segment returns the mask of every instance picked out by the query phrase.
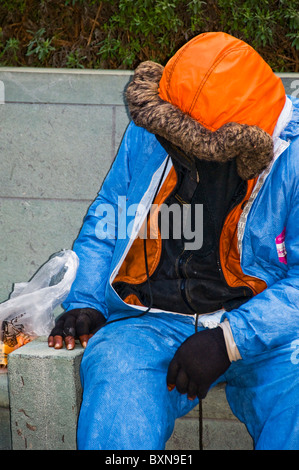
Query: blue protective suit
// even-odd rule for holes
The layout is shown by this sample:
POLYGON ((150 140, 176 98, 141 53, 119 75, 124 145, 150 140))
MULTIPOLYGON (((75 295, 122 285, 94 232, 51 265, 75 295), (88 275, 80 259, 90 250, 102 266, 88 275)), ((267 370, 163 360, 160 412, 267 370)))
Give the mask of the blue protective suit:
MULTIPOLYGON (((191 410, 198 403, 175 391, 169 392, 166 385, 167 367, 179 345, 195 331, 195 318, 191 316, 153 310, 141 318, 133 318, 142 308, 125 304, 116 293, 111 284, 132 242, 131 236, 117 237, 113 216, 107 228, 112 238, 98 239, 97 228, 103 214, 99 214, 99 207, 105 203, 112 204, 118 213, 118 196, 124 196, 128 204, 142 204, 143 213, 136 217, 126 214, 126 225, 135 221, 137 233, 158 183, 167 155, 153 134, 131 123, 126 132, 117 156, 97 198, 89 209, 80 234, 73 247, 81 260, 77 276, 65 305, 66 310, 83 307, 91 307, 100 310, 109 320, 124 316, 132 319, 106 326, 91 338, 83 357, 81 369, 84 392, 78 427, 78 449, 163 449, 173 430, 175 419, 191 410)), ((221 321, 228 320, 242 359, 233 362, 225 375, 218 380, 226 383, 227 399, 234 413, 246 426, 253 439, 255 449, 299 449, 299 187, 299 101, 289 96, 288 104, 292 103, 291 118, 276 140, 275 160, 270 170, 262 175, 248 207, 240 242, 242 271, 265 281, 267 288, 237 309, 223 313, 221 321), (283 263, 278 256, 276 237, 284 232, 286 255, 283 263)))

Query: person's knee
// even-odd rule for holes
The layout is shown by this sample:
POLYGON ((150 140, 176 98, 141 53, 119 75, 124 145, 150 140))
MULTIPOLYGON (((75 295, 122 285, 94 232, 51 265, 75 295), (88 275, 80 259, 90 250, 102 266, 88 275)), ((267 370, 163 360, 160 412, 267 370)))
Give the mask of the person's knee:
POLYGON ((87 370, 96 368, 101 370, 102 372, 115 370, 121 373, 132 370, 141 365, 144 355, 142 351, 145 345, 136 337, 133 342, 131 332, 126 328, 114 327, 113 331, 99 331, 90 341, 84 353, 80 369, 87 370))

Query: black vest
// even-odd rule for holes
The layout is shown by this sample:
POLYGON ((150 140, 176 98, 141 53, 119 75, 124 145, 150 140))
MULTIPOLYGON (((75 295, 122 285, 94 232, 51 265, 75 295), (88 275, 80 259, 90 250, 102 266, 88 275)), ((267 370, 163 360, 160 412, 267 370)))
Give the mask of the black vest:
MULTIPOLYGON (((225 218, 232 208, 244 198, 247 188, 247 183, 240 178, 237 172, 235 159, 224 163, 207 161, 196 159, 186 159, 184 154, 165 140, 158 138, 171 157, 177 176, 177 183, 175 188, 164 203, 169 206, 173 204, 190 205, 191 215, 191 232, 198 226, 194 219, 194 208, 196 204, 202 204, 203 210, 203 227, 199 227, 203 232, 203 244, 198 250, 185 250, 186 243, 191 241, 185 239, 183 229, 180 239, 175 238, 176 234, 173 230, 173 219, 169 217, 169 239, 162 238, 162 251, 159 263, 154 273, 150 278, 150 285, 153 297, 153 303, 152 307, 186 314, 207 313, 223 308, 230 310, 237 307, 253 296, 251 290, 247 287, 232 288, 228 286, 222 273, 219 256, 219 241, 225 218)), ((135 294, 144 306, 148 306, 150 302, 149 288, 148 281, 138 285, 132 285, 122 282, 115 283, 114 287, 123 300, 130 294, 135 294)))

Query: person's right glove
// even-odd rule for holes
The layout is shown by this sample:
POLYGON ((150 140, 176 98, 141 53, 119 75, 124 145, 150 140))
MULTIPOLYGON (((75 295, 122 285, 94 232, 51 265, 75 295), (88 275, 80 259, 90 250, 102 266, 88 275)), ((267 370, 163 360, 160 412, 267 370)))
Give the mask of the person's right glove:
POLYGON ((197 396, 200 399, 204 398, 212 384, 230 367, 230 361, 227 352, 222 327, 203 330, 190 336, 178 349, 169 365, 167 376, 167 386, 170 391, 176 387, 178 391, 183 394, 187 393, 189 399, 193 399, 197 396))
POLYGON ((64 340, 67 348, 68 349, 74 349, 75 345, 75 339, 79 339, 83 347, 86 347, 88 341, 106 322, 106 320, 102 313, 95 309, 89 308, 77 308, 64 313, 56 319, 56 323, 48 338, 48 346, 57 349, 62 349, 64 340))

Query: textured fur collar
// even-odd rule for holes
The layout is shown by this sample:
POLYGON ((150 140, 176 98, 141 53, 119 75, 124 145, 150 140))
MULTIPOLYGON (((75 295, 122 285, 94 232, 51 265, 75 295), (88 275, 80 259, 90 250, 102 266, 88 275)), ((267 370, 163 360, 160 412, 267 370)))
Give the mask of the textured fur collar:
POLYGON ((268 166, 273 157, 273 141, 270 135, 257 126, 252 126, 232 122, 224 125, 215 131, 208 130, 191 117, 172 104, 161 99, 158 93, 159 84, 164 68, 163 66, 151 61, 147 61, 140 64, 135 71, 134 76, 127 89, 126 96, 129 109, 132 118, 136 125, 141 127, 168 140, 173 144, 181 149, 190 157, 221 162, 236 158, 237 168, 240 177, 245 180, 255 178, 268 166))

